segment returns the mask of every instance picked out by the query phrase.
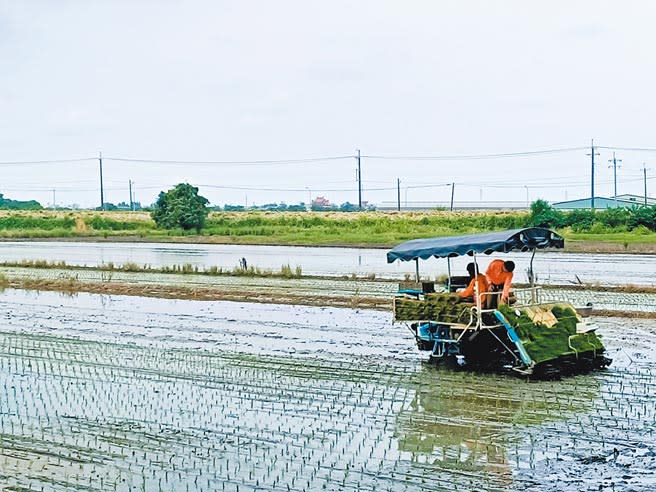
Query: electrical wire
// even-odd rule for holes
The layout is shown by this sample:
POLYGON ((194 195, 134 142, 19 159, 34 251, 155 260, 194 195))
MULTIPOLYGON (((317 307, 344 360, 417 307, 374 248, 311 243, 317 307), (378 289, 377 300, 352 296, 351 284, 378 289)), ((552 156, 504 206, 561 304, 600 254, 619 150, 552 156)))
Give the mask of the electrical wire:
MULTIPOLYGON (((427 178, 416 184, 406 181, 401 188, 405 190, 413 190, 449 187, 453 185, 458 187, 504 189, 554 189, 566 187, 578 188, 589 186, 588 176, 553 176, 542 178, 513 178, 513 182, 508 183, 506 179, 501 178, 479 182, 456 180, 428 182, 432 178, 427 178)), ((107 162, 119 162, 140 164, 206 166, 251 166, 305 164, 322 163, 355 159, 357 155, 330 155, 297 159, 224 161, 218 160, 192 161, 194 160, 147 159, 107 156, 102 157, 107 162)), ((373 160, 432 161, 456 161, 535 157, 589 150, 588 146, 544 149, 521 152, 443 155, 403 155, 363 154, 360 158, 373 160)), ((239 191, 304 193, 310 190, 321 193, 330 192, 352 193, 359 190, 356 186, 345 188, 335 187, 305 186, 301 188, 256 186, 252 185, 197 184, 198 188, 239 191)), ((100 187, 74 188, 74 184, 91 183, 96 180, 73 180, 67 181, 50 182, 51 186, 39 186, 29 187, 31 183, 25 183, 27 187, 17 187, 3 188, 2 191, 23 192, 45 192, 72 193, 97 192, 100 187), (70 186, 61 187, 62 183, 70 186)), ((0 166, 55 165, 96 162, 100 157, 85 157, 81 158, 22 161, 0 161, 0 166)), ((362 189, 368 192, 386 192, 399 189, 399 185, 395 183, 388 186, 369 186, 389 183, 390 181, 378 180, 362 181, 362 189)), ((643 152, 656 152, 656 148, 599 146, 595 146, 596 149, 643 152)), ((627 170, 623 172, 622 183, 632 183, 643 181, 642 172, 627 170)), ((171 186, 144 183, 138 190, 163 190, 171 186)), ((104 186, 105 191, 124 191, 128 186, 118 186, 119 180, 109 180, 114 186, 104 186)), ((322 181, 321 186, 352 182, 344 181, 322 181)), ((597 180, 598 185, 611 184, 614 180, 597 180)), ((646 177, 646 181, 652 181, 655 177, 646 177)))
POLYGON ((0 162, 1 167, 2 166, 32 165, 60 164, 69 163, 75 163, 91 161, 98 160, 98 158, 78 158, 76 159, 45 160, 27 161, 4 161, 0 162))
MULTIPOLYGON (((564 184, 570 187, 588 187, 590 182, 580 181, 579 182, 538 184, 527 185, 519 184, 501 184, 454 182, 430 183, 400 186, 403 190, 425 189, 447 187, 454 185, 458 187, 504 189, 541 189, 562 188, 564 184)), ((271 192, 293 192, 306 193, 310 190, 314 192, 353 192, 358 191, 358 187, 348 188, 325 188, 318 185, 295 188, 290 187, 284 188, 256 186, 250 185, 223 185, 199 183, 193 183, 195 187, 203 188, 227 190, 271 192)), ((3 191, 23 192, 27 191, 34 192, 50 192, 54 189, 58 192, 98 192, 99 187, 92 188, 58 187, 35 187, 31 188, 15 187, 4 187, 3 191)), ((162 190, 174 186, 174 184, 152 184, 138 187, 139 190, 162 190)), ((398 186, 380 187, 371 187, 364 185, 363 190, 371 192, 376 191, 391 191, 396 190, 398 186)), ((106 186, 102 189, 109 191, 119 191, 127 189, 127 186, 106 186)), ((643 182, 643 178, 623 179, 623 183, 643 182)), ((613 179, 596 181, 599 185, 612 184, 613 179)), ((646 179, 651 182, 656 176, 651 176, 646 179)))
POLYGON ((621 147, 601 146, 595 146, 595 149, 615 150, 624 151, 647 152, 656 152, 656 148, 650 148, 628 147, 621 147))
POLYGON ((240 166, 269 164, 267 165, 295 164, 325 162, 339 160, 352 159, 356 156, 350 155, 343 155, 341 156, 328 156, 311 158, 272 160, 229 161, 200 161, 178 160, 168 160, 146 159, 113 157, 109 156, 102 159, 109 161, 136 163, 161 164, 168 165, 212 165, 236 165, 240 166))
POLYGON ((563 148, 547 149, 532 151, 504 153, 482 154, 439 155, 427 155, 423 156, 403 155, 374 155, 370 154, 362 155, 361 158, 376 159, 401 160, 474 160, 488 159, 508 158, 545 155, 568 152, 581 151, 588 149, 588 147, 571 147, 567 148, 563 148))
MULTIPOLYGON (((298 164, 324 162, 339 160, 356 159, 357 155, 336 155, 290 159, 236 160, 182 160, 124 157, 107 155, 102 157, 104 161, 110 161, 132 163, 172 165, 237 165, 241 166, 250 165, 261 165, 298 164)), ((363 154, 359 157, 369 159, 394 160, 458 161, 465 160, 478 160, 525 157, 548 155, 589 150, 588 146, 577 146, 514 152, 472 154, 434 155, 396 155, 374 154, 363 154)), ((81 158, 22 161, 0 161, 0 165, 29 165, 56 164, 97 161, 100 157, 87 157, 81 158)), ((605 146, 595 146, 596 149, 651 152, 656 152, 656 148, 605 146)))

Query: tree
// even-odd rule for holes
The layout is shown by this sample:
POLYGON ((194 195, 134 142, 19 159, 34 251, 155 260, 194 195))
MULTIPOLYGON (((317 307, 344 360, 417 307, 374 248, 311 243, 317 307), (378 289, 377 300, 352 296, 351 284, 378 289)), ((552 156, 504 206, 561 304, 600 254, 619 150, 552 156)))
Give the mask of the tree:
POLYGON ((529 219, 530 225, 537 227, 559 227, 563 225, 564 217, 560 211, 552 207, 546 200, 538 199, 531 204, 530 209, 530 217, 529 219))
POLYGON ((15 200, 4 198, 4 194, 0 193, 0 208, 5 209, 30 210, 40 210, 43 208, 40 203, 34 200, 24 201, 15 200))
POLYGON ((209 211, 207 207, 209 201, 198 194, 198 188, 186 183, 180 183, 168 191, 160 193, 151 213, 153 219, 158 227, 170 229, 179 227, 185 230, 195 229, 199 232, 204 225, 209 211))

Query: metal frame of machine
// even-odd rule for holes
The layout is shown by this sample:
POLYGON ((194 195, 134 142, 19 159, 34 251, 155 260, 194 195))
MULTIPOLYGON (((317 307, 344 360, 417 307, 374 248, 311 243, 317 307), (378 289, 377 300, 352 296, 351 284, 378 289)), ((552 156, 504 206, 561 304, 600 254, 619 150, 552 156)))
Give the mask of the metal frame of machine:
MULTIPOLYGON (((446 291, 451 291, 451 271, 450 258, 463 255, 472 256, 477 276, 478 274, 477 254, 506 253, 513 251, 531 251, 531 256, 528 274, 530 285, 527 289, 513 289, 517 299, 512 308, 521 308, 545 305, 540 298, 540 287, 535 287, 535 276, 533 270, 533 261, 536 250, 550 248, 564 248, 564 238, 553 231, 543 228, 527 228, 498 232, 458 236, 411 240, 398 245, 387 253, 388 264, 397 261, 415 261, 416 269, 416 280, 419 284, 419 259, 438 258, 446 258, 449 278, 446 291)), ((409 326, 420 349, 431 351, 431 358, 437 361, 453 357, 459 366, 468 364, 461 352, 463 339, 475 337, 483 330, 487 331, 513 358, 512 369, 522 374, 532 374, 535 364, 516 332, 515 328, 498 308, 486 308, 482 306, 481 295, 492 296, 499 294, 490 292, 479 292, 477 283, 474 298, 475 302, 470 308, 470 314, 468 323, 445 322, 438 319, 417 319, 409 326)), ((594 331, 595 327, 584 318, 579 318, 577 325, 577 334, 594 331)), ((423 289, 404 293, 419 299, 424 296, 423 289)), ((571 336, 567 342, 570 348, 578 355, 571 343, 571 336)), ((397 299, 395 296, 395 313, 397 299)))

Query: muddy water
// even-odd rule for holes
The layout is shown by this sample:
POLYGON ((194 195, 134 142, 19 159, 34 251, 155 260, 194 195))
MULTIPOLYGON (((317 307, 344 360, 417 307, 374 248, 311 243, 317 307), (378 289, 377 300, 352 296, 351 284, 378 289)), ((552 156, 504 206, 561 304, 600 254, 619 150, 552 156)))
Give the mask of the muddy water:
MULTIPOLYGON (((45 259, 51 261, 62 261, 74 265, 98 265, 104 263, 122 264, 132 262, 141 265, 147 264, 154 267, 176 265, 188 263, 202 267, 216 266, 230 269, 237 266, 242 257, 246 258, 249 265, 267 269, 279 270, 282 264, 300 265, 305 275, 375 275, 388 278, 402 278, 407 274, 415 276, 414 262, 386 264, 385 249, 319 248, 275 246, 219 245, 129 243, 23 242, 0 242, 0 260, 5 261, 18 261, 26 259, 45 259)), ((534 267, 542 283, 564 283, 581 281, 606 285, 638 284, 651 286, 656 285, 656 255, 556 253, 541 252, 536 255, 534 267)), ((421 274, 433 278, 447 273, 446 260, 421 261, 421 274)), ((525 281, 530 255, 521 253, 503 255, 508 259, 513 259, 517 264, 517 279, 525 281)), ((453 272, 464 274, 469 258, 454 258, 452 262, 453 272)), ((488 256, 481 259, 481 265, 487 265, 488 256)))
POLYGON ((655 415, 656 361, 651 348, 656 340, 656 322, 599 318, 598 322, 614 363, 608 371, 555 382, 526 382, 505 377, 450 372, 427 366, 403 327, 393 326, 387 313, 341 309, 112 297, 81 294, 74 297, 7 290, 0 295, 0 489, 55 490, 354 490, 432 491, 437 490, 653 490, 656 459, 655 415))

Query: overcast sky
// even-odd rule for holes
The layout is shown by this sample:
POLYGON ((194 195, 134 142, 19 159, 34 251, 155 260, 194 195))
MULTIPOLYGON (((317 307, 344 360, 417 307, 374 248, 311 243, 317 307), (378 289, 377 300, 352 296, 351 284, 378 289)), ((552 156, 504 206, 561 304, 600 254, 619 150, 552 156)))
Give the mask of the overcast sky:
MULTIPOLYGON (((654 123, 656 112, 655 2, 551 1, 310 1, 16 1, 0 1, 0 162, 85 158, 97 156, 159 160, 208 161, 282 160, 353 155, 357 149, 370 156, 431 156, 488 154, 590 146, 592 137, 601 146, 655 148, 654 123)), ((560 153, 488 160, 403 160, 363 158, 364 199, 378 203, 396 200, 396 179, 401 179, 402 200, 448 200, 450 187, 405 188, 456 182, 456 200, 521 200, 543 197, 555 201, 589 195, 590 158, 583 149, 560 153)), ((159 191, 183 180, 198 185, 213 204, 305 201, 320 194, 334 202, 357 201, 354 158, 340 160, 252 165, 201 165, 104 161, 106 201, 128 201, 128 180, 134 180, 137 200, 150 204, 159 191)), ((97 161, 59 164, 1 165, 0 191, 7 197, 52 203, 52 188, 58 203, 91 206, 99 204, 97 161)), ((650 176, 656 176, 656 152, 619 151, 618 193, 642 193, 642 163, 646 162, 650 176)), ((611 150, 600 148, 597 196, 612 196, 611 150)))

